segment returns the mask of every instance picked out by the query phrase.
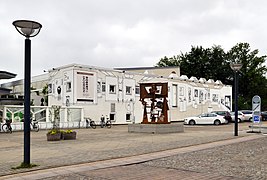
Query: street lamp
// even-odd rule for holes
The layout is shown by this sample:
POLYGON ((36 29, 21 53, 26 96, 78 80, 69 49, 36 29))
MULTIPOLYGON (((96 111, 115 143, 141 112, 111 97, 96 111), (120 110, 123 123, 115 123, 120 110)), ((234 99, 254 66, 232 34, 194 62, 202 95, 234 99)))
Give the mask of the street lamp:
POLYGON ((242 64, 240 63, 231 63, 230 66, 233 71, 234 71, 235 77, 235 121, 234 136, 238 136, 238 75, 237 77, 238 71, 242 68, 242 64))
POLYGON ((32 21, 26 20, 17 20, 12 23, 20 34, 26 37, 25 42, 25 56, 24 77, 24 162, 22 162, 26 165, 30 165, 30 124, 31 120, 30 113, 30 97, 31 77, 31 40, 28 38, 36 36, 40 31, 42 27, 40 23, 32 21))

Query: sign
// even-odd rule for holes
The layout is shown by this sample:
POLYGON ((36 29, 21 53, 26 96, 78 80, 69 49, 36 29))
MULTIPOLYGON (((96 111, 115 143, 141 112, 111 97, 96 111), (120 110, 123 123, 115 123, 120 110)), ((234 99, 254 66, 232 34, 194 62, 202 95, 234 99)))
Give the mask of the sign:
POLYGON ((96 83, 95 75, 94 73, 79 71, 77 71, 76 74, 76 80, 75 89, 77 101, 84 102, 94 102, 95 97, 96 83))
POLYGON ((255 123, 259 123, 260 121, 260 116, 256 115, 253 115, 253 122, 255 123))
POLYGON ((252 104, 253 118, 253 122, 256 123, 260 123, 260 118, 261 112, 260 114, 261 108, 261 100, 260 96, 256 95, 252 98, 252 104))
POLYGON ((260 96, 257 95, 253 97, 252 100, 252 111, 261 111, 261 100, 260 96))

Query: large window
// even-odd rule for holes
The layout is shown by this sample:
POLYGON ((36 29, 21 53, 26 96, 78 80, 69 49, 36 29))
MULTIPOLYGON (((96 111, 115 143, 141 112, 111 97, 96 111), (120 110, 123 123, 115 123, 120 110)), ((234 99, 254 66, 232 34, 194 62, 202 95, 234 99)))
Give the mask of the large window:
POLYGON ((130 121, 131 119, 131 115, 132 114, 128 113, 126 115, 126 121, 130 121))
POLYGON ((136 95, 140 95, 140 87, 139 86, 135 86, 135 93, 136 95))
POLYGON ((177 86, 178 85, 174 84, 172 86, 172 93, 173 91, 172 96, 172 107, 177 107, 177 86))
POLYGON ((116 92, 116 86, 114 85, 110 85, 109 88, 109 93, 111 94, 115 94, 116 92))
POLYGON ((102 82, 102 92, 106 92, 106 83, 104 82, 102 82))
POLYGON ((101 82, 99 80, 97 83, 97 93, 101 93, 101 82))
POLYGON ((115 121, 115 113, 110 113, 110 120, 115 121))
POLYGON ((66 85, 66 92, 71 92, 71 82, 67 82, 66 85))
POLYGON ((48 84, 48 94, 52 93, 52 88, 53 90, 52 84, 48 84))
POLYGON ((126 86, 126 93, 127 95, 131 95, 132 93, 132 87, 130 86, 126 86))

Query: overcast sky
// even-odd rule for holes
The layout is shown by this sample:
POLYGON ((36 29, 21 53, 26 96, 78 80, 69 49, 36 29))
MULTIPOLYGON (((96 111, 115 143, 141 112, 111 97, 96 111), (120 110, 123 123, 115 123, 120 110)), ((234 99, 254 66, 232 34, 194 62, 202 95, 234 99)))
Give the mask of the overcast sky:
POLYGON ((43 25, 40 34, 32 39, 32 75, 38 75, 49 69, 63 65, 74 63, 110 68, 117 67, 132 67, 153 66, 164 56, 171 56, 191 51, 191 46, 201 46, 208 48, 214 45, 221 45, 226 52, 238 42, 246 42, 250 44, 252 50, 259 49, 261 55, 266 55, 267 39, 266 29, 267 25, 267 0, 261 0, 138 0, 38 0, 0 0, 0 45, 1 71, 7 71, 17 74, 17 79, 22 79, 24 75, 24 37, 17 32, 12 24, 14 20, 23 19, 37 21, 43 25))

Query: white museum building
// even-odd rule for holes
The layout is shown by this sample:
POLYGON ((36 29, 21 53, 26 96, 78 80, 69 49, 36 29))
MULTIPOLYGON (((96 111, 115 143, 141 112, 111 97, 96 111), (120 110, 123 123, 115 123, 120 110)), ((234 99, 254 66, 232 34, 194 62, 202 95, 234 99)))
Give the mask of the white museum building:
MULTIPOLYGON (((73 127, 85 127, 85 118, 89 117, 99 123, 101 115, 103 115, 111 120, 113 124, 118 124, 141 123, 142 119, 144 108, 140 101, 140 83, 158 82, 157 83, 163 82, 168 83, 168 105, 169 109, 168 114, 169 121, 182 121, 184 117, 195 115, 214 110, 226 110, 230 111, 232 106, 232 86, 224 85, 220 80, 215 81, 211 79, 207 80, 203 78, 188 77, 184 75, 180 75, 180 71, 179 67, 150 67, 128 68, 104 68, 78 64, 72 64, 50 69, 47 73, 32 77, 31 83, 32 115, 34 119, 40 122, 41 128, 51 128, 53 120, 53 107, 60 107, 60 120, 59 125, 64 128, 73 127), (46 86, 47 88, 47 93, 42 93, 46 86), (47 104, 42 101, 47 98, 47 104)), ((16 130, 24 127, 20 126, 23 110, 23 106, 19 105, 6 105, 2 104, 0 108, 2 112, 2 120, 8 117, 13 119, 13 124, 16 130)), ((1 84, 1 88, 8 89, 13 96, 23 96, 23 80, 15 81, 1 84)))

